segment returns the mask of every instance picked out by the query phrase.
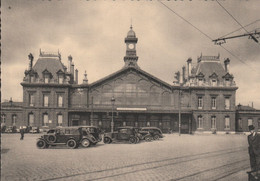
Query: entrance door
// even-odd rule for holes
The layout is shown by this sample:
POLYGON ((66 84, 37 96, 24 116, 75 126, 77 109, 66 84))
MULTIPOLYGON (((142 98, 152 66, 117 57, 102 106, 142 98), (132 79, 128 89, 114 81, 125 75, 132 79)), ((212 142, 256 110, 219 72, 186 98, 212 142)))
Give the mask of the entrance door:
POLYGON ((79 126, 79 120, 72 120, 72 126, 79 126))

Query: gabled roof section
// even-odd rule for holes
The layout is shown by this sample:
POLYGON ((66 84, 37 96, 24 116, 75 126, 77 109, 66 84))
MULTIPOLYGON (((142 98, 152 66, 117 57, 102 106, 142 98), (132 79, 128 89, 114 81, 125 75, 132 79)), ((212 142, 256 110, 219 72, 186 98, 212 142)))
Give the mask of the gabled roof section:
POLYGON ((201 78, 205 77, 203 73, 201 72, 197 75, 196 76, 196 77, 200 77, 201 78))
POLYGON ((225 78, 233 78, 233 75, 232 75, 228 73, 227 73, 222 77, 225 78))
POLYGON ((59 74, 64 74, 64 70, 63 72, 61 69, 55 73, 59 74))
POLYGON ((208 77, 210 78, 218 78, 218 75, 214 72, 213 74, 208 77))
POLYGON ((156 82, 165 86, 166 87, 170 88, 173 87, 169 84, 152 75, 141 69, 134 66, 129 66, 131 67, 124 67, 118 71, 115 72, 105 77, 90 84, 89 85, 90 87, 94 86, 99 85, 110 79, 117 77, 117 76, 122 74, 128 71, 134 71, 156 82))

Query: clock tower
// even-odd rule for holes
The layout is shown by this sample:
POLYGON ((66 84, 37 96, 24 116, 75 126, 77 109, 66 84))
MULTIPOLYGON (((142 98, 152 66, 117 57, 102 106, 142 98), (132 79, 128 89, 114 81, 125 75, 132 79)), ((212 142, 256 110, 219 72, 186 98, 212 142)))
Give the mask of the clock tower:
POLYGON ((125 38, 126 48, 126 56, 124 57, 125 67, 128 66, 134 66, 138 67, 137 63, 138 57, 137 55, 136 57, 136 46, 138 39, 138 37, 137 39, 134 31, 133 32, 132 24, 128 33, 127 32, 127 37, 125 38))

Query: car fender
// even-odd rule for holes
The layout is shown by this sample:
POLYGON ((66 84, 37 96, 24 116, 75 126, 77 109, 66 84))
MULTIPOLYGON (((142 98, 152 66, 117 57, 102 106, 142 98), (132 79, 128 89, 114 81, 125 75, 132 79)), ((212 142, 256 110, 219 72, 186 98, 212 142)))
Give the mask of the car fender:
POLYGON ((112 141, 113 139, 111 135, 104 135, 104 138, 106 138, 106 137, 111 139, 112 141))
POLYGON ((91 142, 94 143, 98 142, 93 135, 85 135, 87 136, 83 136, 82 141, 83 139, 87 139, 91 142))

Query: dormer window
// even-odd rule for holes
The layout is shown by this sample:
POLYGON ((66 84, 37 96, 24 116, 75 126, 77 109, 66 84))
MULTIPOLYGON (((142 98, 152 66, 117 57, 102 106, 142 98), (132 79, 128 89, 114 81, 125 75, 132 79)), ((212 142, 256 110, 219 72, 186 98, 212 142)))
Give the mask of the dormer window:
POLYGON ((50 83, 50 80, 52 77, 51 73, 46 69, 43 71, 43 75, 44 83, 50 83))
POLYGON ((201 86, 202 86, 203 82, 203 79, 199 78, 201 79, 198 79, 198 85, 201 86))
POLYGON ((211 82, 212 86, 217 86, 217 80, 216 79, 212 79, 211 82))
POLYGON ((63 76, 61 75, 59 75, 58 79, 58 83, 61 84, 63 84, 63 76))
POLYGON ((228 78, 225 79, 225 84, 226 86, 230 86, 231 84, 230 79, 228 78))
POLYGON ((49 83, 49 76, 47 75, 45 75, 44 79, 44 83, 49 83))
POLYGON ((64 80, 64 72, 61 70, 60 69, 57 73, 58 79, 58 84, 63 84, 64 80))

